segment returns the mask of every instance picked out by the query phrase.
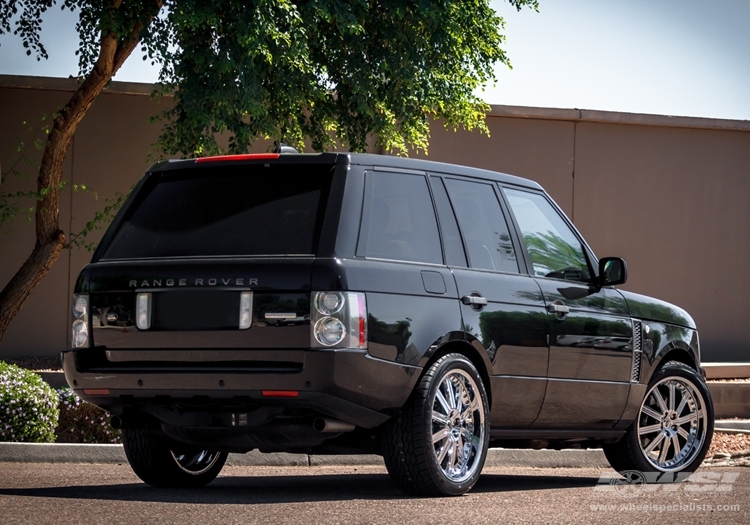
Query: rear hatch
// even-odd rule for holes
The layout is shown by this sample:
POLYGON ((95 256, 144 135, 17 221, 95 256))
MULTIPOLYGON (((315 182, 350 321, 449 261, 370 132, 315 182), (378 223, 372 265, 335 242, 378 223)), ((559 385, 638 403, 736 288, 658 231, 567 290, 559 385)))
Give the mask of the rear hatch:
POLYGON ((310 163, 300 154, 293 162, 263 158, 240 161, 177 162, 147 175, 110 228, 90 265, 82 273, 77 289, 89 291, 92 320, 92 344, 100 350, 91 354, 91 368, 100 368, 105 358, 109 363, 178 361, 200 363, 246 359, 232 349, 304 349, 310 345, 309 315, 312 267, 321 244, 322 232, 340 204, 331 201, 336 155, 312 156, 310 163))

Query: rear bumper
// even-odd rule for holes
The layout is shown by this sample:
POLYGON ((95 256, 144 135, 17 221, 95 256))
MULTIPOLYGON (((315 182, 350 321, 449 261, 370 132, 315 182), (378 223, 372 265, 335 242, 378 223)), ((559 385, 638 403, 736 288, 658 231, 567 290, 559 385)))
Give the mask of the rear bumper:
MULTIPOLYGON (((170 414, 158 417, 164 423, 184 426, 203 425, 195 419, 205 415, 235 412, 260 407, 277 407, 293 409, 306 409, 365 428, 372 428, 387 421, 390 410, 402 407, 420 375, 421 369, 371 357, 363 350, 304 350, 297 352, 301 366, 287 370, 270 367, 255 368, 246 365, 266 356, 271 352, 242 351, 242 365, 202 366, 200 362, 171 363, 140 361, 111 363, 95 360, 96 366, 91 366, 90 354, 102 349, 86 349, 63 351, 63 366, 66 379, 73 390, 83 399, 117 414, 122 414, 132 408, 152 414, 170 414), (263 391, 299 391, 295 397, 268 397, 263 391)), ((196 351, 184 350, 187 355, 196 351)), ((180 350, 171 352, 180 356, 180 350)))

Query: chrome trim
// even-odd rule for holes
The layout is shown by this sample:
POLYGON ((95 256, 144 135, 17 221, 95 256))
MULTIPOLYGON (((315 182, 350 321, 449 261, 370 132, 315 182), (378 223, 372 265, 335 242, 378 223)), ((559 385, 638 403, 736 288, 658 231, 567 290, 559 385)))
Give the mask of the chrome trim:
POLYGON ((661 380, 650 389, 641 405, 636 428, 640 451, 645 460, 653 467, 662 472, 678 472, 692 463, 701 451, 708 435, 707 431, 709 424, 706 403, 701 393, 691 382, 680 376, 670 376, 661 380))
POLYGON ((472 477, 482 466, 485 427, 483 399, 477 385, 470 375, 465 370, 455 369, 444 376, 434 393, 430 404, 431 412, 432 451, 438 468, 446 478, 452 482, 460 483, 472 477))
POLYGON ((638 320, 633 320, 632 356, 631 375, 630 383, 640 383, 643 342, 643 323, 638 320))
POLYGON ((283 320, 290 319, 295 319, 298 315, 295 313, 276 313, 268 312, 264 314, 264 319, 279 319, 283 320))

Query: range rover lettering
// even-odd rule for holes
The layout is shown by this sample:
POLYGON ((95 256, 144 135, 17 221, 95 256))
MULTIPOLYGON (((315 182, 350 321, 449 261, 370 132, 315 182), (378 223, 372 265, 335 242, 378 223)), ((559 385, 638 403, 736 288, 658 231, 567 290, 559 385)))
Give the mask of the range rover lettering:
POLYGON ((250 154, 163 162, 152 166, 131 194, 76 282, 72 316, 72 347, 62 355, 66 379, 79 396, 110 411, 113 425, 122 429, 125 452, 136 475, 153 486, 202 486, 216 478, 230 452, 285 452, 327 454, 380 453, 395 484, 409 494, 459 496, 476 484, 490 447, 565 448, 602 447, 613 468, 664 474, 663 479, 682 479, 701 465, 713 433, 713 406, 701 372, 698 334, 693 319, 682 308, 614 287, 627 281, 626 261, 615 256, 598 259, 571 222, 537 183, 505 174, 433 162, 374 155, 325 153, 321 154, 250 154))

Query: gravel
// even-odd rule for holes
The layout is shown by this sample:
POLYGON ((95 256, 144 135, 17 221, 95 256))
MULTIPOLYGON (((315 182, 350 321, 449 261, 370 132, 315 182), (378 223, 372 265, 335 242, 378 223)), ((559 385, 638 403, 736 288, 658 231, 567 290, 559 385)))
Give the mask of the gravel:
POLYGON ((742 433, 737 433, 715 432, 706 458, 710 458, 718 456, 722 457, 738 455, 750 455, 750 434, 742 433))

